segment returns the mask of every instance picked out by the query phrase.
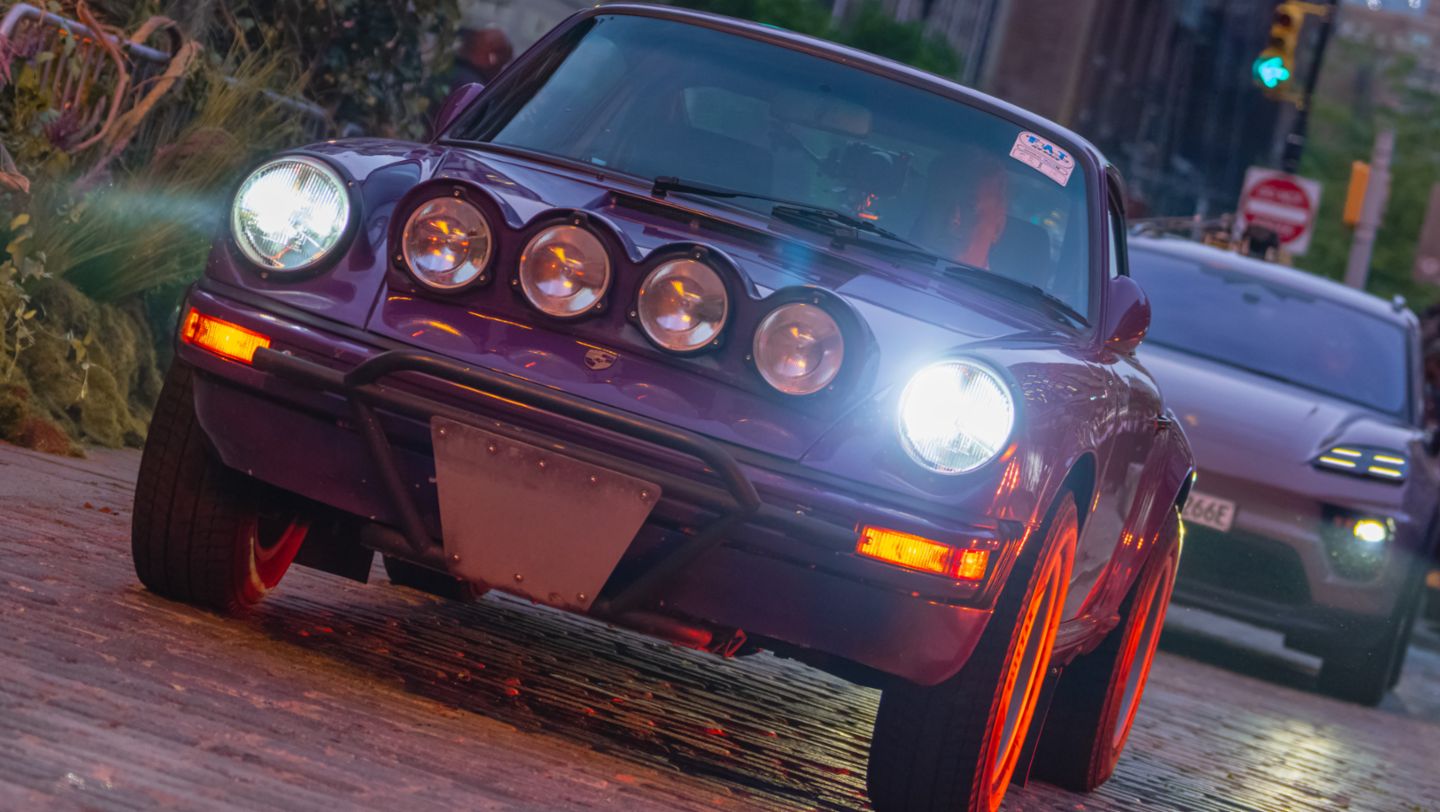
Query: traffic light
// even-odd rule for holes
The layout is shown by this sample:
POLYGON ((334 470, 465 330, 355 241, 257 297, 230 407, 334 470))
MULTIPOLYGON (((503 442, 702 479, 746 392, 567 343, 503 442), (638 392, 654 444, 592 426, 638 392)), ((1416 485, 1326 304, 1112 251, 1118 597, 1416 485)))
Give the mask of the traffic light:
POLYGON ((1347 190, 1347 194, 1341 220, 1345 225, 1353 228, 1359 223, 1363 210, 1364 202, 1369 185, 1370 167, 1368 163, 1361 161, 1353 161, 1351 174, 1347 190))
POLYGON ((1296 74, 1297 57, 1300 37, 1308 11, 1305 3, 1293 2, 1282 2, 1274 9, 1267 46, 1253 63, 1253 75, 1255 80, 1268 94, 1288 97, 1288 85, 1296 74))

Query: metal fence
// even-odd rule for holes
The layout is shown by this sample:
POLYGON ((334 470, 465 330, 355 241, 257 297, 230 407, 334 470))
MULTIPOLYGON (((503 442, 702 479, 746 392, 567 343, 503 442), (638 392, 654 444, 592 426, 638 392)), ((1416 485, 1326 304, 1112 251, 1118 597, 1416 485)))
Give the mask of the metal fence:
MULTIPOLYGON (((12 6, 0 21, 0 78, 13 73, 11 67, 17 62, 26 62, 35 70, 38 82, 59 115, 52 127, 73 149, 81 149, 99 139, 118 113, 133 108, 163 75, 182 46, 182 37, 173 26, 147 23, 126 39, 25 3, 12 6), (164 37, 168 50, 153 47, 149 42, 164 37)), ((325 110, 312 103, 268 91, 264 93, 269 99, 296 114, 308 137, 317 139, 327 136, 333 128, 325 110)), ((156 119, 145 121, 146 128, 174 124, 194 114, 180 105, 169 105, 156 119)))

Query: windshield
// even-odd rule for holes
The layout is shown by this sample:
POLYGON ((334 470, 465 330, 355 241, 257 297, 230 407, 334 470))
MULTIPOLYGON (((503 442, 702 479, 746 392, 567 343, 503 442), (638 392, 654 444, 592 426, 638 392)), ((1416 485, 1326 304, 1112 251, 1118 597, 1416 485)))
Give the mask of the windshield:
POLYGON ((1132 272, 1151 299, 1153 318, 1147 341, 1293 383, 1299 386, 1396 415, 1407 413, 1407 335, 1402 327, 1339 303, 1243 273, 1140 250, 1132 250, 1132 272))
MULTIPOLYGON (((951 261, 1004 274, 1040 288, 1084 315, 1089 310, 1086 177, 1068 151, 1006 120, 942 96, 786 48, 685 23, 628 15, 601 15, 580 25, 541 58, 539 66, 497 91, 447 135, 452 138, 521 148, 650 179, 664 176, 823 207, 862 218, 951 261)), ((769 214, 773 202, 737 199, 726 203, 769 214)))

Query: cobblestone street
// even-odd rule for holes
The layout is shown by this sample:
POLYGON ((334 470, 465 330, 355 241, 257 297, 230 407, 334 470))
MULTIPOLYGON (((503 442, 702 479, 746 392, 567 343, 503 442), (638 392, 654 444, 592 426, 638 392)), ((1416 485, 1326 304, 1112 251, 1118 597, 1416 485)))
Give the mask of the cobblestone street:
MULTIPOLYGON (((150 596, 135 580, 128 555, 130 489, 139 453, 95 451, 84 461, 0 447, 0 809, 476 809, 861 809, 866 748, 878 694, 770 655, 725 661, 503 598, 460 606, 388 584, 379 566, 368 586, 297 569, 260 609, 242 620, 225 618, 150 596)), ((1267 634, 1177 609, 1128 748, 1113 779, 1093 796, 1072 795, 1039 783, 1010 792, 1007 810, 1440 810, 1440 650, 1430 643, 1413 646, 1403 682, 1378 710, 1348 705, 1313 693, 1313 663, 1280 649, 1267 634)))

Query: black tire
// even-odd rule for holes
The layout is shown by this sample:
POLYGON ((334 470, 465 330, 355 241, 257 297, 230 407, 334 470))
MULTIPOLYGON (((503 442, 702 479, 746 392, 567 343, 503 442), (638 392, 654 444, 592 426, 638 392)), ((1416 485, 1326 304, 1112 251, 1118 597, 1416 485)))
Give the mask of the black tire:
POLYGON ((1169 519, 1162 533, 1162 555, 1153 558, 1137 578, 1121 609, 1121 622, 1106 637, 1099 647, 1068 665, 1060 677, 1037 749, 1031 775, 1072 791, 1089 792, 1110 778, 1122 753, 1141 698, 1163 624, 1179 560, 1179 514, 1169 519))
POLYGON ((384 555, 383 562, 388 578, 393 585, 416 589, 443 598, 467 603, 475 601, 483 592, 473 584, 457 577, 421 566, 390 555, 384 555))
POLYGON ((1318 687, 1322 692, 1337 698, 1367 706, 1378 705, 1400 677, 1420 602, 1419 583, 1403 590, 1400 605, 1375 642, 1370 645, 1357 647, 1341 641, 1324 656, 1318 678, 1318 687))
POLYGON ((1070 576, 1078 528, 1078 513, 1073 495, 1066 493, 1056 506, 1042 536, 1024 550, 974 652, 960 673, 936 686, 921 686, 897 681, 883 690, 871 745, 867 777, 870 800, 876 812, 911 811, 996 810, 1013 775, 1046 674, 1070 576), (1006 683, 1013 679, 1023 698, 1017 707, 1012 700, 1016 692, 1006 683), (1018 677, 1029 669, 1023 688, 1018 677))
POLYGON ((222 465, 214 455, 195 415, 193 396, 194 370, 177 360, 168 371, 143 452, 136 486, 132 525, 132 556, 138 579, 149 590, 163 596, 229 613, 239 612, 259 601, 284 576, 308 530, 308 521, 296 511, 291 500, 222 465))
POLYGON ((1427 586, 1424 601, 1425 605, 1424 616, 1426 622, 1433 628, 1440 632, 1440 568, 1432 568, 1426 580, 1427 586))

